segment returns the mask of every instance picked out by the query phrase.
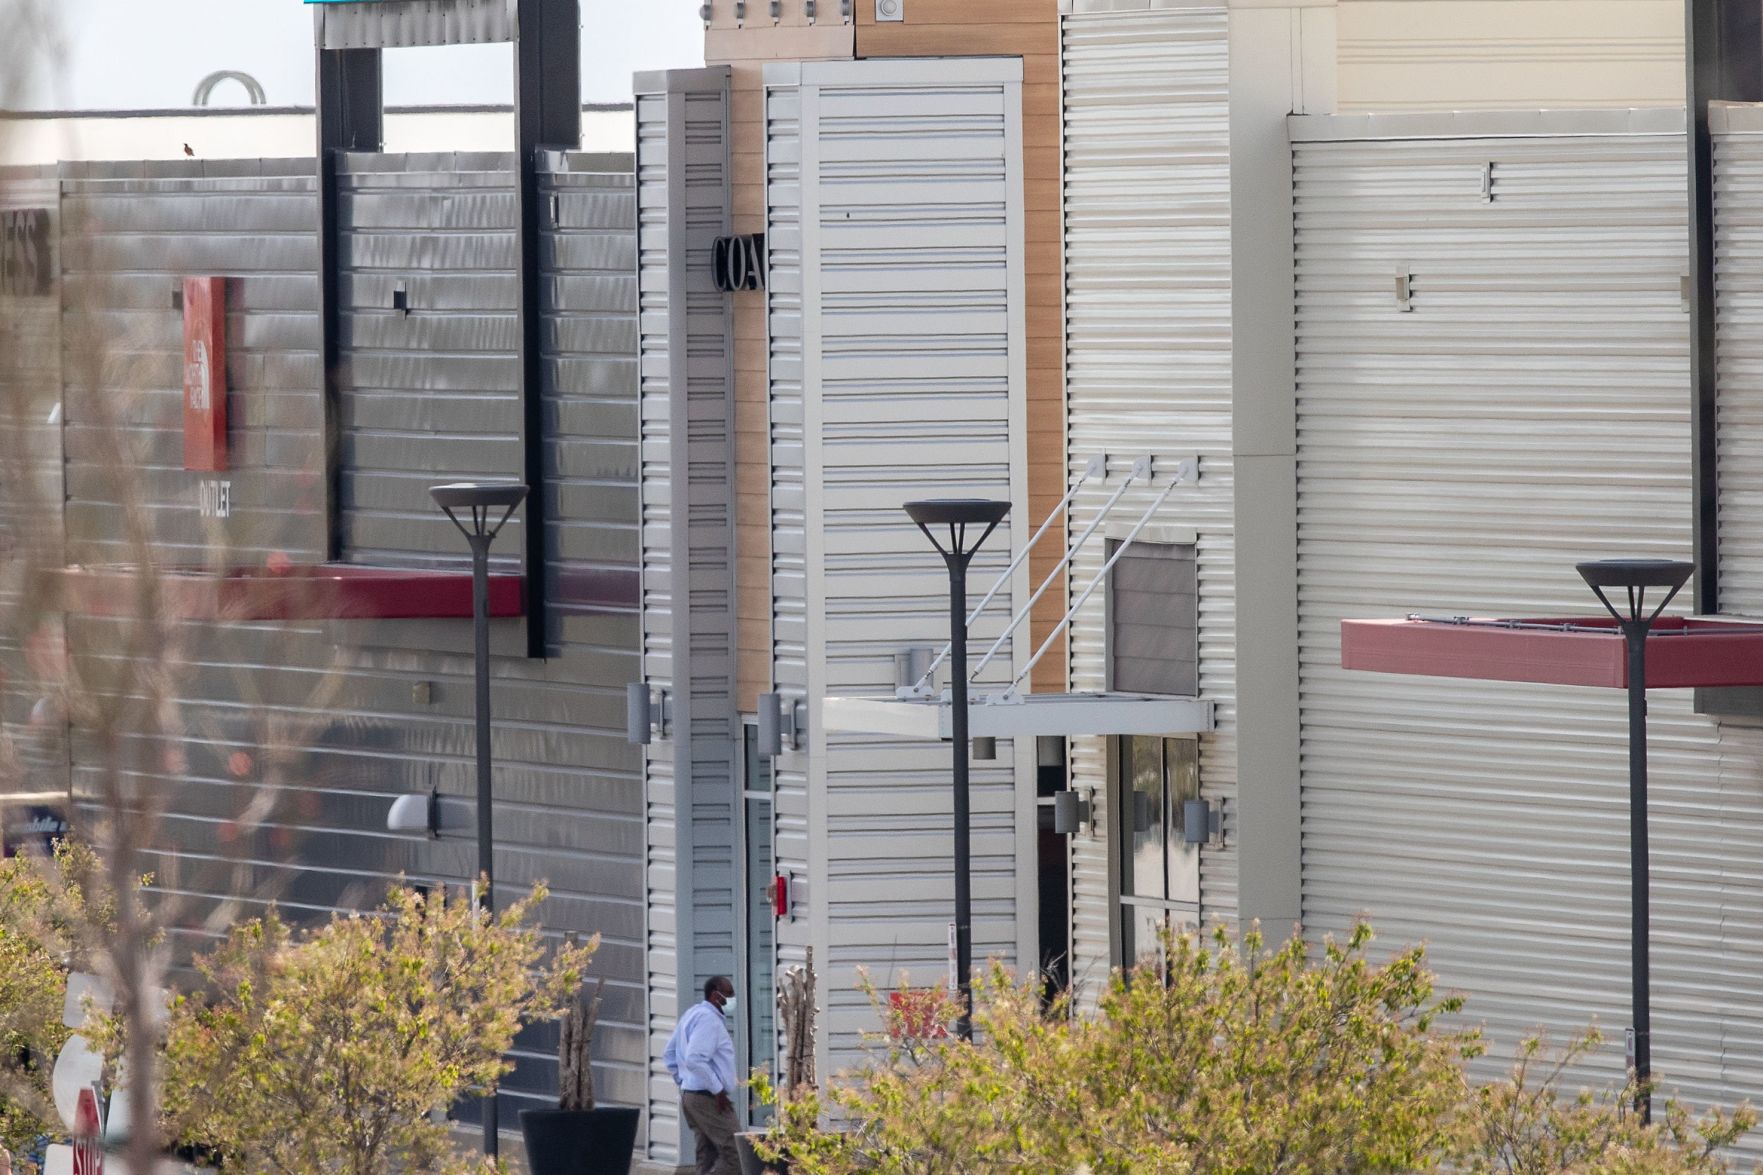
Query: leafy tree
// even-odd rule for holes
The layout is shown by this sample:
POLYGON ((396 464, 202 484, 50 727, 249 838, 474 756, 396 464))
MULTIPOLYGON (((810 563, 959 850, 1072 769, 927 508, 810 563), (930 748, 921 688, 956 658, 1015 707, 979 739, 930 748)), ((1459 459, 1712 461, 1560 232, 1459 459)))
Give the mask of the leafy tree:
POLYGON ((1655 1124, 1646 1126, 1634 1111, 1636 1087, 1597 1094, 1585 1088, 1570 1096, 1560 1090, 1566 1073, 1600 1047, 1603 1035, 1593 1027, 1555 1053, 1539 1035, 1522 1041, 1509 1080, 1477 1089, 1460 1116, 1457 1135, 1449 1154, 1451 1167, 1468 1175, 1693 1175, 1722 1175, 1729 1168, 1720 1153, 1757 1125, 1758 1114, 1747 1105, 1728 1113, 1713 1111, 1697 1121, 1675 1100, 1655 1107, 1655 1124))
POLYGON ((52 1100, 50 1078, 53 1062, 72 1032, 62 1024, 68 973, 83 959, 82 934, 90 928, 110 925, 114 907, 104 892, 104 873, 90 848, 63 843, 50 858, 22 855, 0 860, 0 1151, 26 1151, 37 1137, 64 1133, 52 1100))
POLYGON ((976 991, 976 1044, 912 1031, 893 1032, 885 1057, 856 1078, 784 1104, 773 1139, 801 1175, 870 1171, 901 1175, 1086 1168, 1095 1175, 1141 1175, 1148 1172, 1278 1173, 1404 1171, 1421 1166, 1448 1141, 1449 1113, 1466 1095, 1461 1061, 1481 1047, 1474 1033, 1442 1027, 1437 1017, 1460 1007, 1455 998, 1438 998, 1418 948, 1377 966, 1365 957, 1371 930, 1361 924, 1344 942, 1327 941, 1314 963, 1300 938, 1269 951, 1257 931, 1234 943, 1222 930, 1208 943, 1194 936, 1171 937, 1158 964, 1115 973, 1092 1013, 1076 1014, 1067 995, 1047 1009, 1039 982, 1018 982, 996 966, 976 991), (849 1132, 820 1129, 829 1114, 851 1124, 849 1132))
POLYGON ((466 899, 397 887, 374 914, 339 916, 311 933, 299 934, 274 914, 237 926, 221 948, 198 965, 213 989, 208 999, 180 998, 172 1005, 166 1037, 164 1102, 171 1137, 210 1147, 228 1159, 228 1169, 262 1175, 382 1175, 387 1171, 450 1172, 480 1169, 453 1152, 441 1113, 468 1089, 493 1087, 509 1068, 504 1058, 523 1019, 555 1017, 565 1008, 597 943, 560 947, 551 958, 531 918, 543 888, 489 920, 466 899))

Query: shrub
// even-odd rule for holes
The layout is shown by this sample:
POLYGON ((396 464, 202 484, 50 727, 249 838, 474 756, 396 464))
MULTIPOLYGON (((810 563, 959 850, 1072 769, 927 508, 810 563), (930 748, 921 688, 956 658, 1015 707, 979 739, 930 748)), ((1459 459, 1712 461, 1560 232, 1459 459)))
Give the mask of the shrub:
POLYGON ((164 1101, 171 1137, 212 1147, 227 1158, 229 1171, 359 1175, 476 1170, 480 1163, 454 1155, 440 1114, 470 1088, 492 1088, 509 1067, 504 1058, 523 1019, 556 1017, 564 1009, 596 944, 562 947, 545 963, 546 947, 530 919, 543 888, 489 920, 465 899, 397 887, 374 914, 340 916, 306 935, 294 932, 276 914, 241 925, 199 966, 212 988, 207 999, 179 998, 172 1007, 166 1040, 164 1101))
POLYGON ((900 1032, 876 1065, 824 1094, 785 1103, 774 1139, 801 1175, 870 1171, 899 1175, 1036 1170, 1114 1175, 1190 1171, 1271 1175, 1281 1172, 1402 1171, 1420 1166, 1449 1141, 1450 1112, 1466 1095, 1461 1061, 1480 1050, 1475 1033, 1443 1028, 1437 1018, 1460 1004, 1438 996, 1417 948, 1376 966, 1365 957, 1371 930, 1359 925, 1344 942, 1328 941, 1313 963, 1299 938, 1271 951, 1254 931, 1237 944, 1221 931, 1208 943, 1193 935, 1169 938, 1160 965, 1115 973, 1092 1013, 1074 1014, 1067 996, 1047 1008, 1039 982, 1017 982, 995 965, 976 991, 976 1044, 900 1032), (828 1113, 851 1124, 850 1132, 821 1130, 828 1113))

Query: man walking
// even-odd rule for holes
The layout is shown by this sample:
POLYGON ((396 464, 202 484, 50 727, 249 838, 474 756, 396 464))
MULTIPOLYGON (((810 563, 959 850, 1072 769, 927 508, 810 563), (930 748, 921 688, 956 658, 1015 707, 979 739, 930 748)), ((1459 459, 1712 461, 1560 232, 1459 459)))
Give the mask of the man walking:
POLYGON ((735 992, 730 978, 716 975, 704 985, 704 1000, 681 1016, 664 1052, 664 1063, 680 1089, 682 1113, 696 1136, 697 1175, 738 1175, 738 1157, 734 1137, 739 1128, 731 1097, 736 1087, 734 1046, 725 1019, 725 1011, 732 1010, 735 992))

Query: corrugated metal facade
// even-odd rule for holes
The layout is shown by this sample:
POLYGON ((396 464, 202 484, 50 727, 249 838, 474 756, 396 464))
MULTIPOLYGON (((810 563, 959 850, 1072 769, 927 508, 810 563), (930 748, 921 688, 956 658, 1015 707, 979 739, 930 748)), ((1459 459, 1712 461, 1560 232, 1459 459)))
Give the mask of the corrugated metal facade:
MULTIPOLYGON (((1012 500, 1016 521, 998 531, 972 568, 974 599, 997 577, 1026 533, 1020 74, 1017 60, 948 60, 801 64, 766 70, 771 249, 775 677, 785 692, 807 690, 808 753, 779 760, 780 863, 807 848, 808 925, 823 983, 821 1045, 827 1073, 853 1061, 875 1016, 857 982, 860 967, 886 987, 907 972, 928 983, 945 975, 952 892, 948 747, 823 730, 818 702, 825 694, 888 695, 894 686, 893 653, 910 646, 940 644, 947 630, 947 575, 935 554, 899 508, 913 498, 979 496, 1012 500)), ((993 763, 975 763, 973 797, 974 957, 1018 962, 1034 925, 1032 766, 1030 739, 993 763)), ((976 649, 999 635, 1024 579, 1021 574, 973 630, 976 649)), ((1027 658, 1020 648, 999 658, 981 680, 1001 686, 1027 658)), ((786 950, 806 945, 798 926, 785 924, 778 935, 786 950)))
MULTIPOLYGON (((1528 137, 1476 138, 1471 116, 1442 138, 1369 129, 1295 143, 1297 286, 1304 918, 1310 934, 1338 931, 1364 911, 1389 945, 1425 941, 1444 985, 1468 994, 1467 1018, 1488 1025, 1492 1068, 1536 1025, 1567 1034, 1595 1017, 1617 1037, 1592 1069, 1599 1079, 1617 1079, 1629 1009, 1629 879, 1625 709, 1617 692, 1343 672, 1339 664, 1339 620, 1420 612, 1506 615, 1591 613, 1597 607, 1572 566, 1586 557, 1688 555, 1690 495, 1683 159, 1681 133, 1547 135, 1548 119, 1529 116, 1528 137), (1397 274, 1408 277, 1407 312, 1397 298, 1397 274)), ((1755 999, 1763 905, 1763 801, 1756 734, 1696 717, 1684 692, 1657 692, 1651 702, 1654 1060, 1665 1085, 1697 1100, 1754 1099, 1763 1088, 1763 1013, 1755 999)))
MULTIPOLYGON (((343 559, 376 566, 427 565, 456 558, 460 540, 456 527, 434 507, 427 491, 438 471, 465 481, 510 477, 519 471, 519 429, 516 194, 511 156, 450 154, 426 156, 349 155, 338 169, 339 297, 344 311, 339 343, 346 374, 339 394, 340 528, 343 559), (393 308, 396 291, 403 291, 408 311, 393 308)), ((491 553, 495 565, 517 572, 523 512, 516 512, 491 553)))
POLYGON ((715 289, 711 246, 731 228, 728 132, 729 70, 724 68, 640 76, 637 89, 643 584, 643 680, 671 695, 670 729, 646 750, 649 920, 650 1158, 672 1162, 684 1153, 675 1086, 660 1060, 680 1012, 697 1001, 704 979, 736 972, 733 902, 740 887, 734 863, 737 719, 734 700, 732 321, 730 296, 715 289))
MULTIPOLYGON (((1092 478, 1077 495, 1065 530, 1075 539, 1103 509, 1140 456, 1155 455, 1157 479, 1136 482, 1071 564, 1071 598, 1076 599, 1109 556, 1103 538, 1136 521, 1162 491, 1179 458, 1201 455, 1200 484, 1175 490, 1142 540, 1175 539, 1196 543, 1199 581, 1200 695, 1218 703, 1217 732, 1201 737, 1201 787, 1206 798, 1227 804, 1235 789, 1233 561, 1231 475, 1230 189, 1227 14, 1223 7, 1182 7, 1163 10, 1066 14, 1062 19, 1068 476, 1075 482, 1098 454, 1108 457, 1106 480, 1092 478)), ((1070 747, 1070 787, 1096 790, 1094 831, 1071 838, 1073 979, 1093 987, 1117 960, 1117 869, 1108 739, 1079 737, 1070 747)), ((1089 691, 1106 689, 1106 592, 1094 593, 1071 625, 1071 689, 1089 691)), ((1234 912, 1234 852, 1210 847, 1202 850, 1202 917, 1227 919, 1234 912)))
MULTIPOLYGON (((0 395, 5 398, 0 417, 7 434, 0 441, 0 530, 13 565, 27 551, 42 555, 55 551, 63 537, 64 467, 62 460, 60 227, 59 185, 54 168, 0 168, 0 254, 0 276, 0 395)), ((0 694, 0 715, 26 791, 65 790, 67 775, 64 740, 32 729, 31 718, 38 694, 30 687, 37 675, 21 644, 22 633, 9 631, 0 636, 0 670, 15 687, 0 694)), ((0 600, 9 611, 23 602, 30 585, 21 577, 0 588, 0 600)), ((0 842, 10 841, 5 828, 0 826, 0 842)))
MULTIPOLYGON (((123 504, 141 499, 170 559, 257 564, 275 553, 312 562, 322 550, 316 201, 310 161, 63 168, 62 208, 70 226, 62 264, 71 313, 65 358, 69 561, 119 561, 123 504), (184 274, 227 275, 233 514, 228 520, 200 519, 195 475, 181 469, 181 327, 170 293, 184 274), (94 442, 103 406, 115 406, 142 460, 139 491, 117 477, 94 442), (102 371, 86 381, 76 327, 88 311, 102 334, 102 371)), ((648 1075, 644 964, 643 813, 638 757, 623 741, 623 683, 636 677, 636 377, 634 202, 628 161, 568 155, 552 161, 556 216, 546 229, 546 387, 554 586, 550 660, 495 659, 497 875, 509 896, 542 877, 551 883, 548 929, 603 934, 597 970, 610 980, 600 1036, 602 1097, 641 1105, 648 1075)), ((179 634, 181 719, 192 734, 185 765, 171 761, 153 782, 174 789, 155 874, 168 892, 186 898, 179 939, 199 944, 207 915, 225 898, 276 899, 299 915, 360 903, 394 875, 463 881, 476 867, 470 843, 387 837, 383 826, 392 796, 433 787, 460 797, 474 793, 470 628, 465 620, 266 624, 189 622, 179 634)), ((358 185, 346 206, 369 221, 358 234, 345 222, 350 455, 367 456, 377 475, 345 477, 356 493, 393 484, 385 509, 411 525, 382 527, 377 550, 455 567, 466 565, 462 540, 449 550, 413 495, 457 473, 510 476, 519 469, 516 447, 499 440, 497 389, 513 386, 512 320, 501 322, 512 244, 484 190, 511 186, 468 172, 454 185, 436 158, 373 157, 345 170, 358 185), (394 317, 385 294, 399 280, 413 294, 409 318, 394 317), (451 308, 472 325, 455 337, 440 322, 451 308), (431 438, 419 458, 406 431, 431 438)), ((503 1119, 556 1089, 550 1028, 523 1037, 503 1119)), ((114 624, 86 617, 70 624, 75 647, 116 648, 114 624)), ((92 739, 74 739, 75 786, 85 795, 104 752, 92 739)))
MULTIPOLYGON (((773 689, 792 701, 809 697, 806 502, 804 440, 804 295, 809 276, 804 270, 802 92, 795 86, 781 86, 764 91, 765 222, 767 251, 768 424, 770 523, 770 677, 773 689)), ((775 868, 792 881, 793 917, 777 922, 775 938, 778 967, 801 965, 811 947, 823 968, 827 957, 823 889, 811 880, 824 875, 824 839, 814 831, 825 826, 824 797, 811 788, 809 755, 787 750, 773 762, 775 868)))
POLYGON ((1763 176, 1763 123, 1754 107, 1720 109, 1715 138, 1716 244, 1718 361, 1718 494, 1720 607, 1726 612, 1763 616, 1763 444, 1763 277, 1763 195, 1757 188, 1763 176))

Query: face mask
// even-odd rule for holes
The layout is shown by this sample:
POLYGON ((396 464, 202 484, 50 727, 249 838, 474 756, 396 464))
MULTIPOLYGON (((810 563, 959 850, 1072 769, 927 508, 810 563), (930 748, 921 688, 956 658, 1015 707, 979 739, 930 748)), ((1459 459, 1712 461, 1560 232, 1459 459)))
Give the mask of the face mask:
POLYGON ((732 1018, 736 1012, 737 1000, 733 996, 725 1000, 722 1009, 725 1015, 732 1018))

